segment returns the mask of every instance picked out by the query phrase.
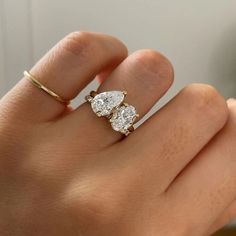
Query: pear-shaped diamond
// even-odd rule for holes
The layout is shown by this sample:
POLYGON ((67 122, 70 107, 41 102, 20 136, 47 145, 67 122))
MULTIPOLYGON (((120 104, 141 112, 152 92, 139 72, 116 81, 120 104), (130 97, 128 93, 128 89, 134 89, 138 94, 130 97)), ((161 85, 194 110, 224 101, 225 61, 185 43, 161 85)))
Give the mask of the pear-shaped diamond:
POLYGON ((113 109, 117 107, 123 102, 125 95, 125 93, 121 91, 109 91, 107 92, 103 92, 98 94, 92 99, 91 104, 92 110, 99 116, 108 116, 112 113, 113 109))
POLYGON ((110 120, 112 128, 116 131, 118 131, 122 133, 127 134, 129 133, 129 130, 128 130, 133 124, 138 115, 137 114, 135 107, 134 107, 130 105, 123 105, 116 109, 112 116, 110 120))

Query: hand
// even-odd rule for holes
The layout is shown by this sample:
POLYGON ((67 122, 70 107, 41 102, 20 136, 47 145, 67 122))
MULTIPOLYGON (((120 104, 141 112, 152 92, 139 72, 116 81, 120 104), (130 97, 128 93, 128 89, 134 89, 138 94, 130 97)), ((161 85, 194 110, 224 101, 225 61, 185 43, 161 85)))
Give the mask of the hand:
MULTIPOLYGON (((164 235, 173 236, 208 235, 231 220, 235 211, 236 187, 236 102, 232 98, 227 104, 215 89, 207 85, 196 84, 187 86, 166 105, 140 126, 129 136, 125 138, 118 132, 113 131, 105 119, 97 117, 92 111, 89 103, 85 103, 75 109, 66 106, 39 90, 24 77, 0 102, 0 234, 6 236, 48 235, 53 236, 67 235, 102 236, 141 236, 164 235)), ((170 87, 173 79, 173 71, 170 62, 160 53, 150 50, 140 50, 127 57, 127 49, 121 42, 111 36, 95 33, 80 32, 71 34, 61 41, 34 66, 31 72, 40 82, 66 99, 71 100, 96 76, 102 82, 97 91, 124 90, 128 92, 126 101, 136 107, 141 119, 170 87)))

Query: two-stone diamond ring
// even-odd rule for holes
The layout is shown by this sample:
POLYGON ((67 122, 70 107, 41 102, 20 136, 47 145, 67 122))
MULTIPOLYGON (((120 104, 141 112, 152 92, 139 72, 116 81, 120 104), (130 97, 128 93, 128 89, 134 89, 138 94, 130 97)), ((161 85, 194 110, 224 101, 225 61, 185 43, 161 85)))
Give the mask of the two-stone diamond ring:
POLYGON ((106 117, 110 122, 113 129, 126 135, 126 136, 131 132, 135 129, 134 128, 133 125, 136 119, 139 115, 137 114, 136 109, 135 107, 124 102, 125 97, 127 93, 128 92, 122 91, 109 91, 100 93, 94 92, 96 91, 91 91, 90 94, 85 97, 86 101, 87 101, 91 103, 91 107, 93 111, 97 116, 102 117, 106 117))
MULTIPOLYGON (((91 107, 93 111, 97 116, 102 117, 106 117, 110 121, 111 125, 114 130, 127 135, 134 130, 133 124, 139 115, 138 115, 135 107, 124 102, 125 97, 128 92, 122 91, 110 91, 99 93, 91 90, 90 94, 85 97, 86 100, 91 103, 91 107)), ((32 74, 27 71, 24 71, 24 75, 32 84, 58 101, 67 105, 71 102, 66 100, 56 93, 50 89, 45 86, 35 78, 32 74)))

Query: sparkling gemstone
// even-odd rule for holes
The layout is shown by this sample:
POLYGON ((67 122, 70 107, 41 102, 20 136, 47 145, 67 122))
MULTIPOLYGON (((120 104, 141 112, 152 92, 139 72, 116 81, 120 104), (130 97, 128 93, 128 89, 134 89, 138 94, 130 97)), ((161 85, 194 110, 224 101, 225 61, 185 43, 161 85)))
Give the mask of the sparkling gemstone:
POLYGON ((121 104, 123 102, 125 94, 121 91, 108 91, 110 92, 105 92, 97 94, 92 100, 91 103, 92 110, 99 116, 107 116, 111 114, 114 108, 115 108, 121 104))
POLYGON ((128 130, 133 124, 137 116, 136 108, 130 105, 123 105, 121 106, 115 110, 110 120, 112 128, 116 131, 118 131, 125 134, 129 132, 128 130))

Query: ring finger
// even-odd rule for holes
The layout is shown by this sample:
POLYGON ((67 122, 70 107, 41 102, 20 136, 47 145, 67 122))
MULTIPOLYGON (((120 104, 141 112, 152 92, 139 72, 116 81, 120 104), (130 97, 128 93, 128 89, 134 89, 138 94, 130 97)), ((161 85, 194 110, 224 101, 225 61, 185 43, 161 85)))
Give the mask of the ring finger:
MULTIPOLYGON (((136 108, 140 118, 144 116, 160 98, 161 98, 171 85, 173 80, 173 70, 169 61, 159 53, 151 50, 141 50, 134 53, 124 60, 110 75, 101 85, 98 89, 98 92, 109 91, 113 90, 126 91, 128 92, 125 101, 136 108)), ((98 139, 103 141, 99 142, 103 147, 119 140, 122 136, 119 132, 115 132, 110 126, 106 119, 99 119, 91 110, 90 104, 85 103, 70 115, 65 118, 63 122, 68 123, 63 127, 67 127, 70 136, 73 132, 77 135, 86 132, 86 133, 90 140, 97 142, 98 139), (84 125, 77 125, 82 124, 84 125)))

